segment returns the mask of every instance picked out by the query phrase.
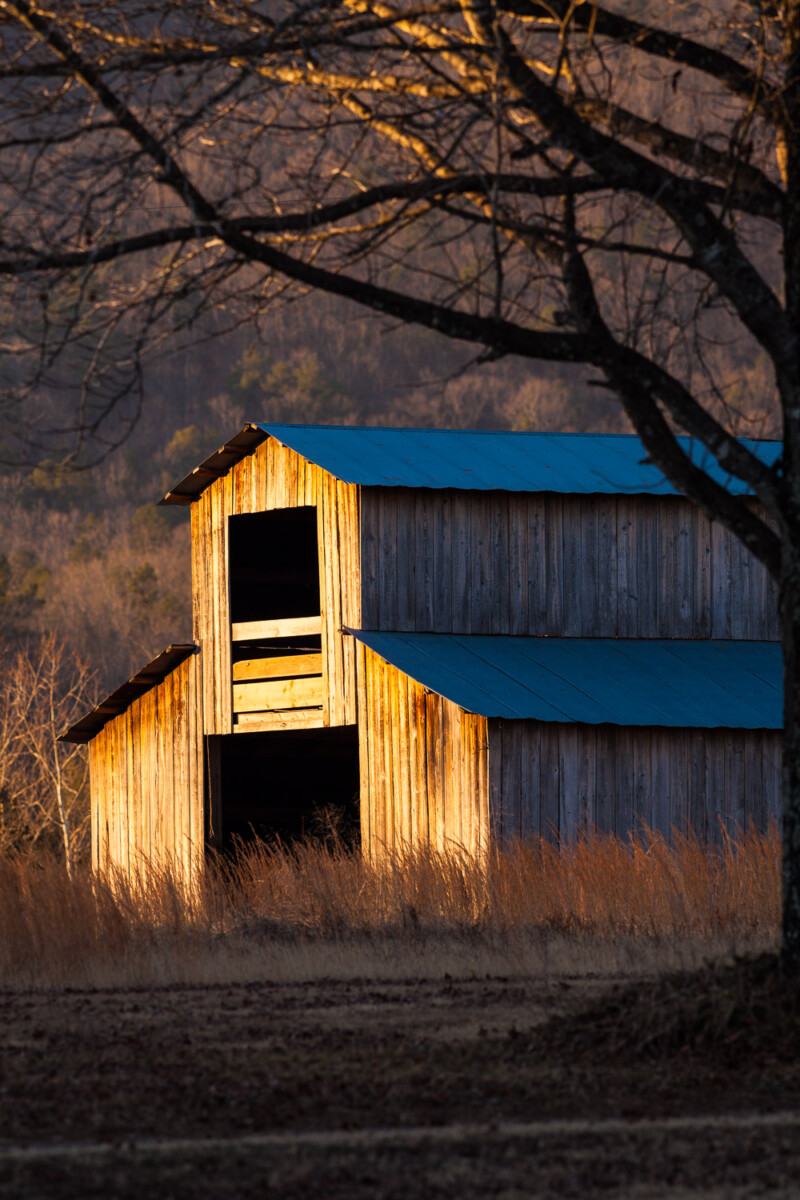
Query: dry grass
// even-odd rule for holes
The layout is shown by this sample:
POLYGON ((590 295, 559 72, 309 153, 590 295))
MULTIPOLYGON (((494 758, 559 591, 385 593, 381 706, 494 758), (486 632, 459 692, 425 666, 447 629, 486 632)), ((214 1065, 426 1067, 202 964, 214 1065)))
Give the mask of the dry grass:
POLYGON ((774 826, 766 835, 751 831, 706 849, 694 837, 676 836, 672 846, 650 831, 629 841, 589 832, 558 848, 545 842, 520 843, 478 862, 458 851, 442 855, 428 849, 411 850, 376 867, 336 846, 244 847, 233 860, 212 862, 193 894, 187 896, 169 870, 143 870, 133 879, 80 874, 70 882, 56 861, 8 858, 0 862, 0 986, 11 988, 67 986, 124 986, 363 976, 406 977, 472 973, 645 973, 693 966, 713 955, 774 947, 779 925, 780 838, 774 826))

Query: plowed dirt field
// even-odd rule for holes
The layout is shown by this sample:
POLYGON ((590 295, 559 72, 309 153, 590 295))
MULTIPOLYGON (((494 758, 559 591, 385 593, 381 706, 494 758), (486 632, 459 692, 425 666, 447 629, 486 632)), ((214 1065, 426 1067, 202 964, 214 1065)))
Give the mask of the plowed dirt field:
POLYGON ((624 981, 608 979, 471 978, 430 981, 359 981, 0 994, 0 1194, 4 1197, 193 1197, 401 1198, 556 1197, 800 1196, 800 1061, 766 1050, 737 1052, 735 1037, 713 1049, 691 1046, 671 1054, 609 1052, 605 1042, 594 1053, 578 1013, 621 990, 624 981), (580 1035, 572 1052, 568 1030, 574 1015, 580 1035))

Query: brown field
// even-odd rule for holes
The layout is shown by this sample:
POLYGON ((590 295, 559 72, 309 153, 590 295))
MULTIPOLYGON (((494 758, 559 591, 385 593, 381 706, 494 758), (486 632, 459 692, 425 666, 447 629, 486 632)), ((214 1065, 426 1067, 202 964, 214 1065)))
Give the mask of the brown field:
POLYGON ((671 848, 650 836, 633 845, 591 836, 557 853, 547 846, 519 846, 481 866, 460 856, 410 855, 379 872, 338 849, 249 850, 232 866, 212 869, 198 894, 186 898, 164 872, 133 888, 80 875, 69 884, 56 864, 18 860, 0 863, 0 1194, 11 1197, 305 1197, 796 1196, 800 1165, 800 1012, 795 989, 783 987, 768 956, 777 939, 779 844, 775 831, 726 842, 710 855, 688 838, 671 848))

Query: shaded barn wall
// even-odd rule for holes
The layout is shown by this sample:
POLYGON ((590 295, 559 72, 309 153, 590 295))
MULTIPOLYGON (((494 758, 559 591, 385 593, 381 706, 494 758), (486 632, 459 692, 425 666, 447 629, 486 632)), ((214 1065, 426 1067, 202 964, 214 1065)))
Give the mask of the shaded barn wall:
POLYGON ((396 488, 361 488, 362 629, 516 635, 778 639, 776 590, 764 567, 733 536, 681 497, 598 495, 586 496, 396 488))
POLYGON ((486 719, 463 712, 457 705, 427 690, 360 644, 358 648, 359 711, 359 749, 362 847, 373 859, 385 851, 428 841, 441 850, 452 844, 461 845, 477 855, 489 842, 486 719))
POLYGON ((182 879, 189 881, 202 860, 204 845, 204 785, 202 732, 200 726, 201 656, 193 655, 101 729, 89 744, 93 868, 103 870, 113 867, 132 873, 148 862, 170 865, 182 879))
POLYGON ((689 824, 699 836, 712 841, 720 840, 722 825, 732 830, 752 822, 761 829, 780 814, 781 732, 770 730, 695 729, 576 725, 492 719, 488 723, 490 798, 493 835, 500 839, 517 836, 571 834, 583 822, 624 837, 643 822, 669 837, 672 825, 684 830, 689 824))
POLYGON ((316 504, 320 566, 323 674, 325 695, 323 711, 324 724, 339 725, 356 722, 355 653, 351 639, 341 633, 341 625, 360 626, 359 545, 359 499, 357 486, 342 483, 270 437, 222 477, 211 484, 192 505, 192 575, 194 606, 194 639, 202 645, 204 657, 203 717, 206 734, 227 734, 233 732, 231 641, 228 566, 228 516, 316 504))

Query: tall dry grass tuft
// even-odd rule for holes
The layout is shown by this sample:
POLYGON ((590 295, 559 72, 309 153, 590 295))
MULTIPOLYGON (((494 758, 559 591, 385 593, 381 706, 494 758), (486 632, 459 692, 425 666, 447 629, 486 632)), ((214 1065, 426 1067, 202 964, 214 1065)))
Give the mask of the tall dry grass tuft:
MULTIPOLYGON (((236 981, 249 978, 311 978, 326 974, 407 973, 452 970, 540 969, 556 940, 574 969, 597 969, 599 949, 624 946, 624 962, 642 961, 643 949, 649 947, 648 964, 679 966, 681 947, 693 946, 693 954, 767 946, 778 937, 780 894, 780 837, 775 825, 766 834, 750 830, 707 848, 692 835, 674 834, 672 845, 649 829, 628 840, 587 830, 559 847, 543 840, 519 842, 477 860, 457 848, 444 854, 422 845, 371 864, 341 846, 244 844, 232 858, 213 858, 190 893, 169 869, 144 863, 130 875, 77 873, 71 881, 55 858, 10 857, 0 860, 0 985, 10 987, 236 981)), ((620 955, 606 955, 604 971, 620 965, 620 955)))

